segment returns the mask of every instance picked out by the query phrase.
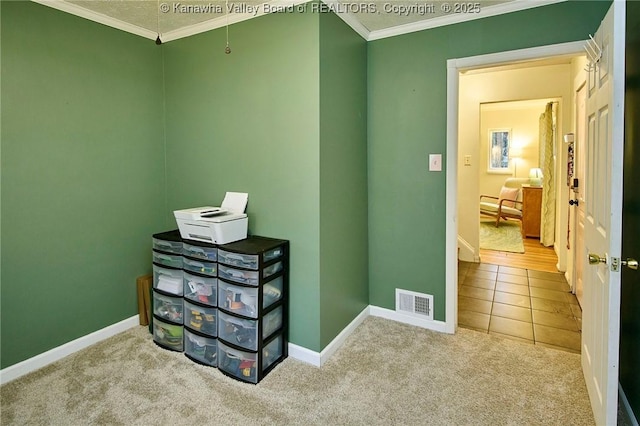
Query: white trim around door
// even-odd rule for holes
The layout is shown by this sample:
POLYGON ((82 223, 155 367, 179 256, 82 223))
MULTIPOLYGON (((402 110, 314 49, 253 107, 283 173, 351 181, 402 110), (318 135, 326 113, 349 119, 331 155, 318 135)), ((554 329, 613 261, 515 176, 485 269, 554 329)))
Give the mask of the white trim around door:
POLYGON ((457 209, 458 201, 457 191, 458 161, 458 127, 459 73, 464 70, 532 61, 554 57, 584 54, 585 40, 545 46, 447 60, 447 125, 446 152, 447 160, 446 183, 446 192, 447 196, 446 207, 446 302, 445 328, 447 332, 454 333, 457 327, 458 319, 458 309, 457 305, 458 293, 457 261, 458 227, 457 209))

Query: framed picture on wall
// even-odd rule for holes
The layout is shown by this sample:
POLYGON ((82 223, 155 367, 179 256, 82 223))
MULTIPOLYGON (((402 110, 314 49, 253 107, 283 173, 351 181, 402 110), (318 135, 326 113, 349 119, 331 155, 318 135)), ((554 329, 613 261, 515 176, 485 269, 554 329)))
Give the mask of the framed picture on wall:
POLYGON ((499 173, 510 173, 510 168, 509 161, 510 159, 511 129, 490 129, 488 137, 489 141, 488 145, 489 151, 488 155, 489 161, 488 168, 488 172, 499 173))

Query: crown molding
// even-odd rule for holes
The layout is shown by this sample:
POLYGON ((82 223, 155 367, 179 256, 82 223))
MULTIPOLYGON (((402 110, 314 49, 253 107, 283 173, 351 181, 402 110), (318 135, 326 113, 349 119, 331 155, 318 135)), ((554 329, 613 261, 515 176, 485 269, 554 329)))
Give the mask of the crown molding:
POLYGON ((339 12, 340 3, 339 0, 320 0, 328 6, 329 10, 331 10, 359 35, 365 40, 368 40, 370 35, 370 30, 361 23, 354 14, 350 13, 343 12, 339 12))
POLYGON ((79 6, 73 3, 69 3, 63 0, 30 0, 36 3, 46 6, 89 20, 120 30, 152 40, 156 40, 159 34, 163 43, 187 37, 237 23, 268 14, 273 12, 265 12, 266 9, 274 10, 280 8, 295 7, 308 2, 311 0, 273 0, 265 2, 270 8, 260 7, 257 13, 235 13, 228 16, 224 16, 174 30, 158 33, 139 26, 128 23, 120 20, 79 6))
POLYGON ((434 18, 413 23, 396 26, 388 29, 371 31, 367 38, 367 41, 372 41, 410 33, 469 21, 534 8, 564 2, 569 0, 515 0, 511 2, 485 7, 478 13, 455 14, 434 18))
POLYGON ((46 6, 89 20, 117 29, 136 35, 153 40, 155 40, 158 34, 156 32, 110 17, 106 15, 83 8, 75 4, 66 2, 62 0, 30 0, 36 3, 46 6))
MULTIPOLYGON (((370 31, 354 14, 340 11, 340 0, 320 0, 366 41, 372 41, 410 33, 463 22, 564 2, 569 0, 514 0, 510 2, 483 8, 480 13, 456 14, 439 17, 408 24, 400 25, 386 29, 370 31)), ((120 30, 152 40, 157 39, 158 33, 79 6, 62 0, 30 0, 36 3, 46 6, 120 30)), ((267 7, 260 7, 256 14, 249 13, 226 15, 182 28, 160 33, 160 37, 163 42, 167 42, 191 36, 241 22, 270 13, 265 11, 267 7)), ((272 0, 265 3, 271 10, 290 7, 295 11, 297 6, 310 2, 310 0, 272 0)))
POLYGON ((163 43, 187 37, 231 25, 237 23, 268 14, 278 12, 265 12, 266 9, 290 8, 297 11, 296 7, 310 1, 311 0, 274 0, 270 1, 266 1, 263 6, 258 8, 258 10, 255 14, 251 13, 236 13, 227 16, 223 16, 185 27, 179 29, 166 32, 159 34, 163 43), (268 8, 264 6, 268 4, 268 8))

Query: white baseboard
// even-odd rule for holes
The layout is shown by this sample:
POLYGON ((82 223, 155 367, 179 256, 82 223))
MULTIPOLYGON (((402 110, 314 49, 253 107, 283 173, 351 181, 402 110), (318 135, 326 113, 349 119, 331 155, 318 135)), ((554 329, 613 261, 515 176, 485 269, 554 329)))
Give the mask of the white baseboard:
POLYGON ((52 363, 80 350, 134 327, 139 325, 139 314, 131 317, 79 338, 23 361, 0 370, 0 385, 4 384, 52 363))
POLYGON ((366 308, 335 338, 319 353, 292 343, 288 343, 288 351, 290 357, 317 367, 321 367, 342 345, 348 336, 369 316, 379 317, 423 328, 439 332, 451 334, 444 321, 425 320, 402 314, 390 309, 383 308, 370 305, 366 308))
MULTIPOLYGON (((320 353, 292 343, 288 343, 288 352, 290 357, 320 368, 342 346, 349 335, 369 316, 375 316, 448 334, 446 323, 441 321, 424 320, 401 314, 389 309, 369 305, 336 336, 320 353)), ((79 338, 21 362, 0 370, 0 385, 7 383, 33 371, 46 366, 82 349, 139 325, 139 316, 135 315, 129 318, 79 338)))
POLYGON ((369 306, 370 315, 387 319, 423 328, 439 332, 451 334, 447 327, 446 322, 433 320, 427 320, 407 315, 389 309, 373 306, 369 306))
POLYGON ((370 307, 368 306, 353 320, 319 353, 297 345, 290 343, 288 345, 289 356, 298 360, 312 365, 317 367, 321 367, 343 344, 346 339, 369 315, 369 311, 370 307))
POLYGON ((474 247, 470 244, 463 238, 459 234, 457 237, 457 244, 459 249, 458 256, 459 260, 467 262, 471 262, 478 263, 480 262, 480 258, 479 254, 474 247))
POLYGON ((321 367, 321 355, 320 353, 292 343, 288 343, 288 356, 292 358, 317 367, 321 367))

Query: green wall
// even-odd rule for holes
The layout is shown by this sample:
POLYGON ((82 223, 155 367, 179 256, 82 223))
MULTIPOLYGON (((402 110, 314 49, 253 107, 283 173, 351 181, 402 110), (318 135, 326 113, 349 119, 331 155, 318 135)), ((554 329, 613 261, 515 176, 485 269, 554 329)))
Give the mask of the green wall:
POLYGON ((291 240, 290 342, 319 352, 368 304, 393 309, 395 287, 435 294, 435 319, 444 320, 444 245, 445 173, 427 172, 428 153, 446 153, 446 59, 582 39, 594 32, 609 3, 603 2, 570 2, 366 43, 334 15, 308 12, 272 14, 230 27, 232 55, 224 55, 225 31, 220 29, 162 45, 30 2, 2 2, 2 95, 1 160, 2 368, 16 363, 136 314, 135 277, 150 272, 150 234, 175 227, 172 210, 221 202, 226 190, 249 192, 249 232, 291 240))
POLYGON ((369 240, 369 259, 370 305, 394 309, 395 287, 434 295, 434 319, 445 321, 445 167, 441 173, 428 171, 428 154, 440 152, 446 165, 446 61, 450 59, 579 40, 583 40, 594 33, 608 8, 609 2, 582 2, 572 1, 369 42, 368 47, 369 240))
POLYGON ((136 277, 150 272, 150 234, 164 225, 164 162, 162 124, 162 68, 160 51, 153 42, 30 2, 2 2, 2 24, 1 81, 2 103, 1 214, 2 222, 1 366, 5 367, 137 314, 136 277))
POLYGON ((283 13, 268 15, 238 24, 230 28, 231 54, 225 55, 225 30, 221 29, 164 44, 167 121, 167 194, 169 210, 207 205, 219 205, 226 191, 248 192, 249 233, 290 240, 290 341, 316 351, 320 350, 320 241, 319 83, 319 30, 317 13, 283 13))
POLYGON ((248 212, 250 233, 291 240, 290 311, 289 339, 292 343, 320 352, 368 303, 367 261, 366 78, 366 43, 334 14, 306 13, 273 14, 235 25, 230 30, 231 55, 224 55, 225 30, 221 29, 163 45, 165 70, 167 159, 167 194, 169 210, 206 205, 216 205, 223 199, 225 191, 249 192, 248 212))
POLYGON ((320 289, 321 349, 331 342, 368 304, 367 169, 367 125, 366 42, 334 14, 322 13, 320 17, 320 289))

